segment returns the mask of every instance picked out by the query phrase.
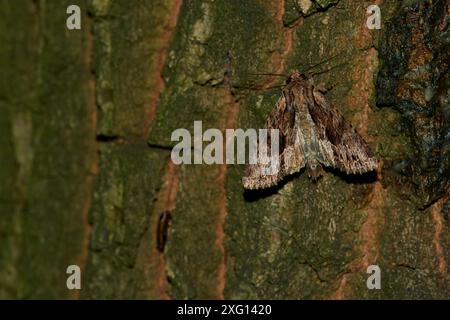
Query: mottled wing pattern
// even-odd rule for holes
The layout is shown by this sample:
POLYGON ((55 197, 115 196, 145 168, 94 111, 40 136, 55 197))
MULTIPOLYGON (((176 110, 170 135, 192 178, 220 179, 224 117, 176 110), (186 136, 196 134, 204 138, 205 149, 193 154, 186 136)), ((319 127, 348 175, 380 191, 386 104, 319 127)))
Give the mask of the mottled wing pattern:
POLYGON ((314 90, 314 96, 315 102, 313 106, 309 106, 309 112, 316 127, 316 132, 318 136, 320 152, 322 157, 321 161, 324 165, 333 167, 348 174, 359 174, 375 170, 377 166, 377 162, 370 149, 362 138, 350 124, 344 118, 339 111, 329 104, 324 97, 318 90, 314 90))
POLYGON ((268 153, 270 156, 270 129, 279 129, 279 156, 280 164, 278 172, 274 174, 265 174, 265 169, 270 165, 256 164, 248 165, 242 181, 245 189, 256 189, 267 188, 275 185, 287 175, 299 171, 305 165, 304 152, 296 134, 296 123, 294 107, 288 108, 285 97, 283 95, 278 101, 276 106, 272 111, 267 121, 265 128, 269 130, 269 135, 267 143, 268 147, 268 153))

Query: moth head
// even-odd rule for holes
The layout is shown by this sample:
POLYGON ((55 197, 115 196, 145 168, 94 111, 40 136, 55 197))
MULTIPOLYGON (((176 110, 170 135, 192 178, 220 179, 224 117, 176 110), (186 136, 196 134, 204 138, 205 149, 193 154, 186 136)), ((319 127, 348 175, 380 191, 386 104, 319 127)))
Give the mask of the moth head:
POLYGON ((306 76, 298 71, 299 70, 295 70, 290 76, 287 81, 287 83, 290 83, 296 81, 302 80, 306 80, 306 76))

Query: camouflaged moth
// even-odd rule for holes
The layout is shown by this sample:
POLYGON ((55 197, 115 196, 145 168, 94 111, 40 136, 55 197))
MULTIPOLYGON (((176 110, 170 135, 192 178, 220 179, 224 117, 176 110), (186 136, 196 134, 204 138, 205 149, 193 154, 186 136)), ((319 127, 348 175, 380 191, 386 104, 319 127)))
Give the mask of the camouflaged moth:
POLYGON ((320 89, 315 86, 312 80, 296 70, 290 76, 275 107, 270 114, 266 124, 266 129, 279 129, 279 167, 274 174, 265 174, 267 165, 262 163, 248 165, 242 181, 245 189, 259 189, 266 188, 276 185, 285 177, 299 171, 305 166, 310 178, 317 180, 322 174, 322 166, 335 168, 347 174, 360 174, 376 170, 377 162, 370 149, 363 139, 337 109, 330 105, 320 89))

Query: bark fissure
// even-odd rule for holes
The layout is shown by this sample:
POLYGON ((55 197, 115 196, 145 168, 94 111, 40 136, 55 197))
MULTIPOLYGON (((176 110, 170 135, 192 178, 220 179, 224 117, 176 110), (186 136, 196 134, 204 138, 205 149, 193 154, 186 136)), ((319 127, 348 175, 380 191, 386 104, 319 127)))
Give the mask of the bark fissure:
MULTIPOLYGON (((89 221, 89 212, 92 205, 94 194, 95 183, 100 170, 98 156, 92 161, 90 170, 91 174, 87 179, 86 184, 86 188, 88 191, 88 195, 85 200, 82 212, 83 217, 84 231, 82 250, 80 256, 80 268, 83 273, 85 271, 88 260, 90 240, 92 231, 92 227, 89 221)), ((89 30, 87 41, 87 47, 85 51, 85 63, 86 73, 90 74, 90 78, 87 84, 91 117, 92 133, 93 133, 92 137, 93 139, 92 143, 95 147, 95 152, 97 155, 99 151, 97 138, 95 140, 95 135, 97 120, 96 86, 96 78, 93 72, 92 56, 93 54, 93 45, 92 20, 87 14, 89 26, 89 30)), ((76 298, 80 299, 80 291, 76 290, 76 298)))
POLYGON ((161 43, 161 47, 155 60, 154 75, 154 85, 151 89, 150 94, 150 99, 147 118, 144 124, 144 130, 142 136, 145 140, 148 137, 149 131, 154 118, 155 117, 157 105, 162 91, 164 87, 164 81, 162 77, 162 72, 166 62, 168 51, 174 30, 175 30, 183 1, 181 0, 173 0, 172 6, 170 10, 170 17, 164 29, 164 32, 160 39, 161 43))

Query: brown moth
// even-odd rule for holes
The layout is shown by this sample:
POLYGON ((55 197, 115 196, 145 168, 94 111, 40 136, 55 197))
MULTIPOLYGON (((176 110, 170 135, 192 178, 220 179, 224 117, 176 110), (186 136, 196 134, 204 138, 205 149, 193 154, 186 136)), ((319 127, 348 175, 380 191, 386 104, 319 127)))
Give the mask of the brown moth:
POLYGON ((167 241, 169 227, 170 227, 172 219, 171 213, 169 211, 165 211, 160 214, 157 227, 157 234, 156 232, 157 238, 157 247, 160 252, 164 252, 165 245, 167 241))
MULTIPOLYGON (((268 118, 265 129, 279 129, 279 169, 274 174, 265 174, 267 165, 259 163, 248 165, 242 181, 245 189, 259 189, 266 188, 276 185, 285 177, 299 171, 305 166, 310 178, 317 180, 322 174, 322 166, 335 168, 347 174, 360 174, 376 170, 377 162, 370 149, 363 139, 345 119, 338 110, 329 104, 321 90, 314 86, 313 81, 296 70, 288 79, 281 96, 268 118)), ((270 142, 267 147, 270 153, 270 142)), ((267 140, 270 141, 270 134, 267 140)))

